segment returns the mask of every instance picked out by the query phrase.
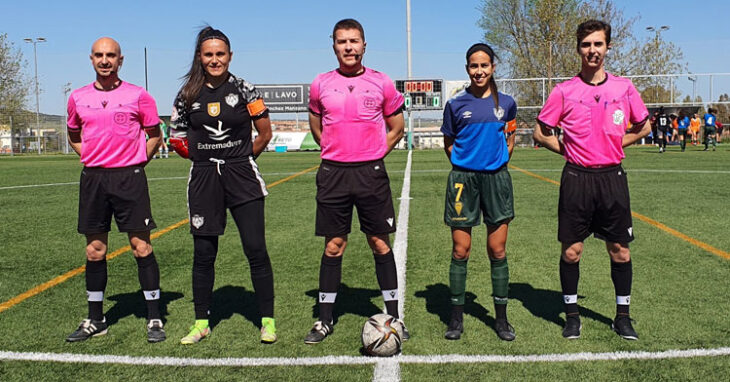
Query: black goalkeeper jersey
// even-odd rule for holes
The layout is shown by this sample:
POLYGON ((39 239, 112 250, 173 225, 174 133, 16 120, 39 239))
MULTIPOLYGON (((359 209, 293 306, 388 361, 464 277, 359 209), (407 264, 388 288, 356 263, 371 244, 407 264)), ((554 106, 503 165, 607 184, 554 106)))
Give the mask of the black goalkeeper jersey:
MULTIPOLYGON (((245 158, 253 154, 252 133, 252 117, 249 112, 247 105, 262 97, 254 85, 242 79, 230 74, 228 80, 216 88, 203 87, 195 102, 191 106, 186 106, 180 92, 175 99, 171 121, 172 135, 176 137, 188 137, 190 159, 194 161, 208 161, 212 158, 219 159, 245 158)), ((262 115, 266 108, 257 115, 262 115)))

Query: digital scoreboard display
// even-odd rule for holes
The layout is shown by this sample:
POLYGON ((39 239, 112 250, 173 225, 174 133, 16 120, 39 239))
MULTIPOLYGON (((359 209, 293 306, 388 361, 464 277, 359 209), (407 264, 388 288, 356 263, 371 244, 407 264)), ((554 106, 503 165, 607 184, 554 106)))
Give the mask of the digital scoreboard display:
POLYGON ((442 102, 443 96, 442 92, 443 86, 443 80, 439 79, 434 80, 412 79, 410 80, 396 80, 395 84, 398 91, 404 94, 406 109, 411 110, 442 110, 442 102))

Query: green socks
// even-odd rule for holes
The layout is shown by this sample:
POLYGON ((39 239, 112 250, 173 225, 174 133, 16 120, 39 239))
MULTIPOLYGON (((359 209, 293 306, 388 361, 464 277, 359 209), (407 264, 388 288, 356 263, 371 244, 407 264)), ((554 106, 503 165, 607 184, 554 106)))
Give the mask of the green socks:
POLYGON ((465 294, 467 270, 467 266, 468 258, 459 260, 452 257, 449 272, 450 283, 451 305, 464 305, 465 301, 465 294))
POLYGON ((508 298, 509 271, 506 257, 500 260, 490 259, 491 263, 491 277, 493 290, 494 304, 507 304, 508 298))

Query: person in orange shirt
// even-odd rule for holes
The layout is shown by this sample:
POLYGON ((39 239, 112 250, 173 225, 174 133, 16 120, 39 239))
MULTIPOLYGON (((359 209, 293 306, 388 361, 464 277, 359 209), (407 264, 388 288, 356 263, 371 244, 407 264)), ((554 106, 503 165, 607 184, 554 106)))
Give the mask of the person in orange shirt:
POLYGON ((672 129, 671 136, 672 137, 668 139, 668 142, 673 142, 677 141, 678 135, 678 119, 676 114, 671 114, 670 116, 672 129))
POLYGON ((693 146, 698 144, 699 130, 700 132, 701 121, 697 114, 695 113, 691 119, 690 122, 690 133, 693 146))

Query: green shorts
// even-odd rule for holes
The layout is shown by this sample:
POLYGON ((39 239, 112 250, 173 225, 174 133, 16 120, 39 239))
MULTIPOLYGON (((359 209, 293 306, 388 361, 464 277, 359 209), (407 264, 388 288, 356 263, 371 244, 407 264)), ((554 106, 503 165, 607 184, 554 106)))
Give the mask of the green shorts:
POLYGON ((712 126, 705 126, 704 128, 704 132, 705 136, 710 135, 716 134, 717 130, 716 127, 712 126))
POLYGON ((506 166, 494 172, 476 172, 453 169, 449 174, 445 201, 444 223, 452 227, 473 227, 480 225, 480 211, 483 215, 485 224, 489 226, 497 226, 514 218, 513 191, 511 177, 506 166))

